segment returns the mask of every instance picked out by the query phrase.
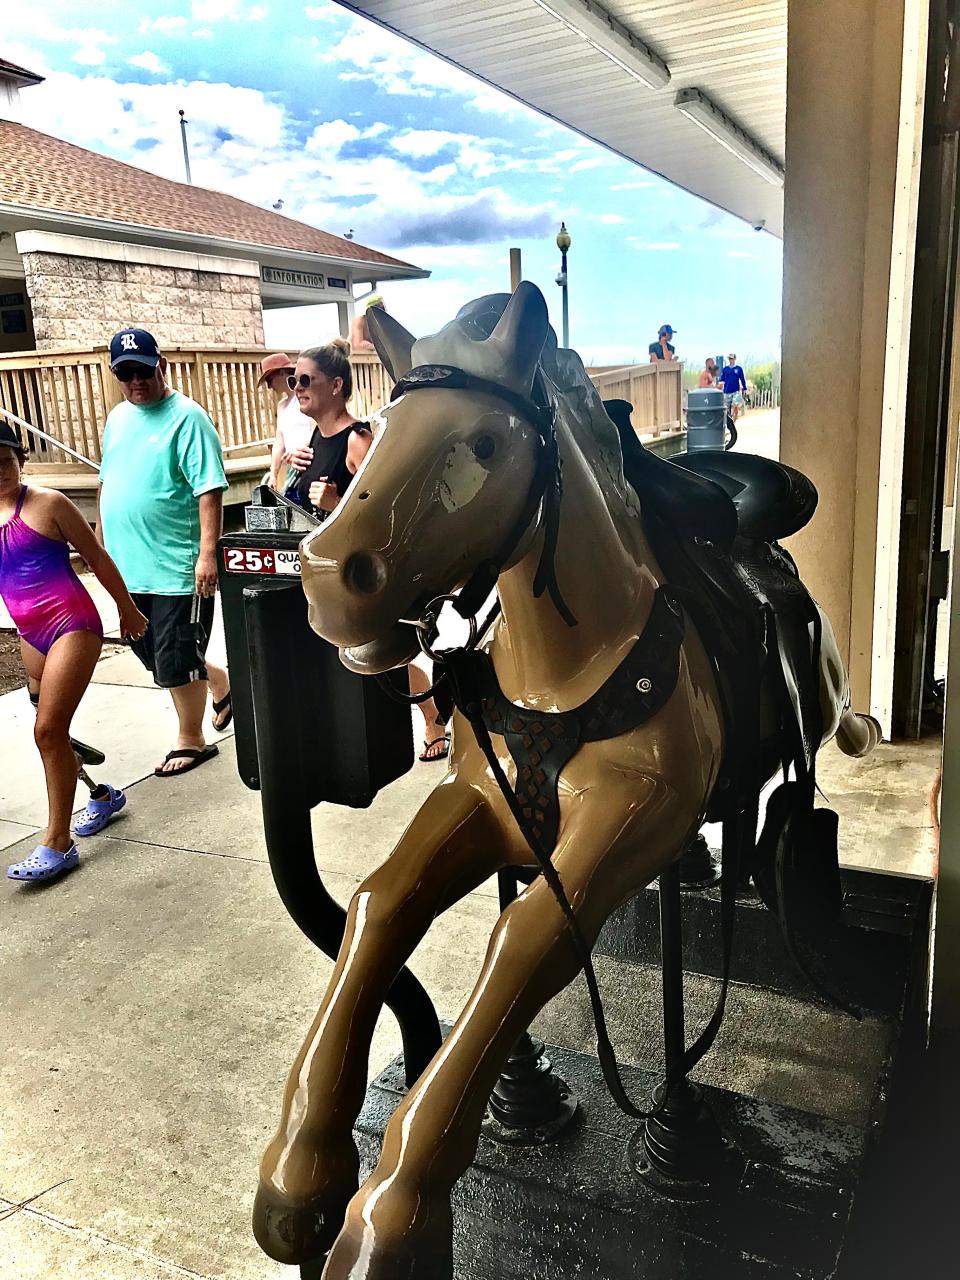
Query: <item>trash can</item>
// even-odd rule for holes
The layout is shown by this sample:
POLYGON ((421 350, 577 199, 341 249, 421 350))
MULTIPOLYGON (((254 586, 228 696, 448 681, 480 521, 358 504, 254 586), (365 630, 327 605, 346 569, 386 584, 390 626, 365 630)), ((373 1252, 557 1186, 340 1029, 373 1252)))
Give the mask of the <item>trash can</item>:
MULTIPOLYGON (((265 771, 278 778, 285 790, 298 793, 311 808, 322 801, 358 807, 369 806, 377 791, 412 768, 414 755, 410 707, 392 698, 378 679, 349 672, 340 661, 338 649, 311 631, 307 619, 307 602, 300 583, 299 545, 305 532, 301 529, 258 529, 224 535, 219 542, 219 567, 226 647, 230 673, 239 776, 249 788, 262 789, 265 771)), ((400 693, 408 692, 406 669, 390 673, 389 680, 400 693)), ((266 523, 255 504, 250 510, 259 523, 266 523)), ((300 512, 299 522, 310 520, 300 512)))
POLYGON ((725 449, 726 416, 723 390, 716 388, 698 388, 688 391, 687 412, 687 452, 693 452, 706 449, 725 449))

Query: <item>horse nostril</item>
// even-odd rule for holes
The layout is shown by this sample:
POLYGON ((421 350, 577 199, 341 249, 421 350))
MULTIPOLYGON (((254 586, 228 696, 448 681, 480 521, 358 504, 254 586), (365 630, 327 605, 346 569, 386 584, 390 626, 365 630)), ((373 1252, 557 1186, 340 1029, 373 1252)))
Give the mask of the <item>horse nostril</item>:
POLYGON ((365 552, 356 552, 349 557, 343 568, 343 576, 348 587, 362 594, 373 594, 383 590, 387 581, 387 568, 383 558, 376 554, 365 552))

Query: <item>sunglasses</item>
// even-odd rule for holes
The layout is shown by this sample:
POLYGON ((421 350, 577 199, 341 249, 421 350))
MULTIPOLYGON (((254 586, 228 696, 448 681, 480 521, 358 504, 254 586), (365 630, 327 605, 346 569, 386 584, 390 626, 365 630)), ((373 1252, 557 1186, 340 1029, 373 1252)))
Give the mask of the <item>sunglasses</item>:
POLYGON ((113 371, 119 382, 126 383, 136 379, 143 380, 151 380, 154 376, 157 369, 138 363, 129 363, 118 366, 113 371))
POLYGON ((305 373, 298 376, 292 374, 287 376, 286 381, 287 385, 290 390, 295 390, 299 387, 301 389, 308 389, 315 379, 314 376, 305 373))

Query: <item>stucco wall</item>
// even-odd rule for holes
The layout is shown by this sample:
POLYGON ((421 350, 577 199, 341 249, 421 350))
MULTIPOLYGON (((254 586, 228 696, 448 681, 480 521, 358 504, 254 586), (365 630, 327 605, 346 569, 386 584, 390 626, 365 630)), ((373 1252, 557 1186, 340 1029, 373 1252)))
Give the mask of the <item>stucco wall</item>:
MULTIPOLYGON (((905 0, 847 0, 841 7, 792 0, 789 7, 784 260, 781 458, 811 475, 821 499, 814 521, 789 544, 813 593, 830 616, 843 657, 849 666, 855 706, 878 713, 872 671, 883 398, 891 333, 891 266, 909 249, 905 235, 894 238, 905 0)), ((894 428, 903 436, 903 404, 899 404, 894 428)), ((903 328, 904 314, 892 318, 903 328)))
POLYGON ((22 254, 27 289, 31 297, 37 350, 103 342, 118 329, 129 326, 145 327, 156 336, 160 344, 263 346, 263 320, 258 277, 249 275, 32 250, 22 254))

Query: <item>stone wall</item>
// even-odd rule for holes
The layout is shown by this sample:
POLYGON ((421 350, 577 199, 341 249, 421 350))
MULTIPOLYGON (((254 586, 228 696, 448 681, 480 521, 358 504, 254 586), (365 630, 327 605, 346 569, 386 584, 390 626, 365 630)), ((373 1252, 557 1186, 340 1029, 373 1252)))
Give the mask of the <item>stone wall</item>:
POLYGON ((27 290, 31 297, 37 350, 76 346, 86 347, 107 341, 118 329, 131 326, 143 327, 155 335, 161 347, 178 345, 219 346, 263 346, 263 320, 258 276, 39 251, 22 254, 27 290))

